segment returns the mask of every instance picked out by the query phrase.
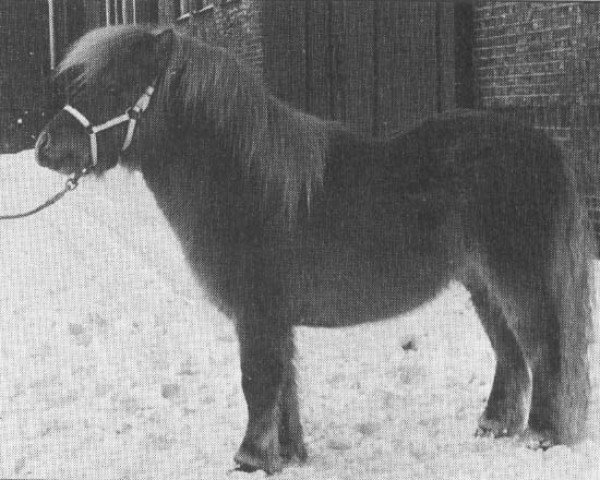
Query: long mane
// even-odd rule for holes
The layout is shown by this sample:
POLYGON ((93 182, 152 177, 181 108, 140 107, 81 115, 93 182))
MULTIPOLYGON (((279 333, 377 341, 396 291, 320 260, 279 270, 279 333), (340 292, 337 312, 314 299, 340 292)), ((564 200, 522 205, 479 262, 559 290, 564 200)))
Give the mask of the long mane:
MULTIPOLYGON (((239 60, 223 49, 210 46, 181 32, 176 32, 171 56, 163 82, 156 95, 156 104, 171 102, 174 96, 184 111, 179 112, 194 123, 199 117, 214 122, 214 126, 235 153, 240 168, 252 168, 262 176, 265 186, 276 184, 281 188, 285 208, 293 215, 304 191, 309 201, 312 192, 322 184, 330 123, 299 111, 283 103, 269 93, 262 80, 249 71, 239 60)), ((120 64, 118 59, 146 34, 160 32, 154 27, 134 25, 105 28, 89 32, 76 43, 60 64, 58 75, 74 70, 79 73, 74 83, 78 85, 93 85, 107 69, 120 64)))

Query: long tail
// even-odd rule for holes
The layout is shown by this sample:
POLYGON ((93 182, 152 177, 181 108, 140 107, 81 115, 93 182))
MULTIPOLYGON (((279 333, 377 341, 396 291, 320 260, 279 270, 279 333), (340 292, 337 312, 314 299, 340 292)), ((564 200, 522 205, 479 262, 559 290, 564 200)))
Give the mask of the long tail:
POLYGON ((556 410, 559 414, 558 425, 558 434, 560 443, 571 444, 581 440, 585 435, 590 393, 589 362, 589 348, 593 338, 593 328, 592 311, 595 295, 592 295, 593 280, 593 271, 591 263, 595 243, 584 221, 586 215, 571 174, 564 198, 561 202, 555 218, 555 254, 550 273, 552 290, 557 309, 559 321, 560 368, 556 410))

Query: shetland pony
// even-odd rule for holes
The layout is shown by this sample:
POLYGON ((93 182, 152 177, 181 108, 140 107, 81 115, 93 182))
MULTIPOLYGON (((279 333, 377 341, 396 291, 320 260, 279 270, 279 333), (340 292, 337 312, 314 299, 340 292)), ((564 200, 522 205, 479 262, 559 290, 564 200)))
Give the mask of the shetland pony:
POLYGON ((295 110, 270 95, 264 85, 230 55, 183 34, 138 25, 93 30, 77 42, 60 65, 59 74, 70 78, 70 110, 58 113, 41 132, 36 148, 38 164, 67 173, 92 171, 98 176, 118 163, 139 170, 178 237, 190 265, 215 300, 235 319, 239 340, 243 389, 249 415, 246 433, 235 459, 242 470, 280 471, 285 461, 306 459, 307 454, 302 433, 293 360, 293 326, 340 327, 396 316, 430 300, 453 278, 465 284, 498 358, 491 394, 479 422, 479 434, 498 436, 535 432, 540 444, 576 442, 583 437, 589 393, 587 350, 591 331, 590 272, 582 211, 571 174, 559 149, 543 134, 497 115, 475 111, 454 111, 426 121, 409 132, 381 140, 361 137, 343 126, 295 110), (141 103, 132 137, 124 123, 94 132, 91 124, 104 122, 141 103), (123 152, 119 152, 125 136, 131 137, 123 152))

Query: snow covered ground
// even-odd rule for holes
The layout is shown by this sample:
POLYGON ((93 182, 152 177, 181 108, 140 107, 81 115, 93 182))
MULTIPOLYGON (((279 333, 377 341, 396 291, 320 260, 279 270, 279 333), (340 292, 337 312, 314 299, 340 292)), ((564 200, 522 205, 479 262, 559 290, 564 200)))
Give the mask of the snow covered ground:
MULTIPOLYGON (((263 478, 263 473, 244 474, 233 470, 232 458, 244 433, 246 414, 239 376, 237 344, 231 323, 207 301, 194 283, 175 240, 138 175, 115 169, 101 183, 89 178, 58 204, 32 218, 0 224, 0 477, 96 479, 180 479, 263 478)), ((592 438, 573 449, 557 447, 545 452, 529 450, 513 439, 492 440, 473 437, 477 420, 491 387, 494 357, 465 291, 454 284, 437 300, 400 320, 340 330, 297 329, 298 364, 303 423, 311 457, 306 465, 287 467, 280 479, 600 479, 599 416, 600 357, 597 344, 592 351, 594 400, 591 418, 592 438), (403 350, 402 343, 415 336, 417 350, 403 350)), ((62 187, 65 178, 35 166, 31 152, 0 156, 0 214, 31 207, 62 187)))

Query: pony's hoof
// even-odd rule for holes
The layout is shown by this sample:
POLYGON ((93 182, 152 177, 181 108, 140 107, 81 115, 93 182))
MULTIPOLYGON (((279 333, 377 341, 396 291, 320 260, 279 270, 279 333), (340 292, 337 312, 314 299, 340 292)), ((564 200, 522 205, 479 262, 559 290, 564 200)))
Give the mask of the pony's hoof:
POLYGON ((528 429, 522 436, 522 440, 527 448, 533 450, 540 450, 544 451, 556 445, 556 443, 551 433, 547 431, 539 431, 528 429))
POLYGON ((307 448, 303 442, 297 444, 289 445, 282 444, 280 448, 281 448, 281 455, 286 463, 303 463, 307 460, 308 456, 307 448))
POLYGON ((267 454, 263 456, 258 455, 248 451, 245 447, 241 447, 235 455, 234 460, 238 465, 237 470, 250 473, 259 470, 263 470, 267 474, 273 474, 281 471, 283 467, 283 463, 281 459, 278 455, 271 455, 267 454))
POLYGON ((513 436, 518 434, 519 429, 509 424, 509 422, 505 422, 498 420, 481 417, 479 421, 477 430, 474 435, 477 437, 492 438, 497 438, 513 436))

